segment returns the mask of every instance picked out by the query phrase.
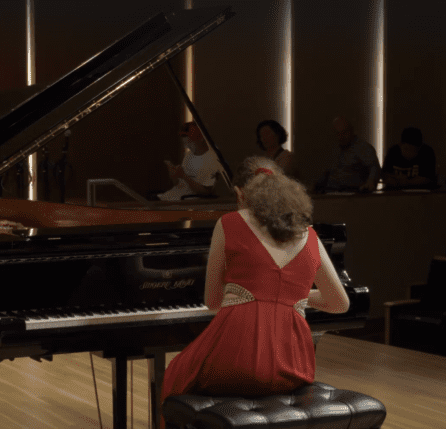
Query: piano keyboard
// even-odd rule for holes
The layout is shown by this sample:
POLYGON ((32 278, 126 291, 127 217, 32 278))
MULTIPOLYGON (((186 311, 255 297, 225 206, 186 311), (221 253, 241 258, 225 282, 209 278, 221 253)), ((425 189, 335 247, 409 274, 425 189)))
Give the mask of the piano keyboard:
POLYGON ((47 314, 43 314, 43 310, 14 311, 10 311, 5 314, 0 313, 0 317, 8 317, 12 316, 25 319, 26 330, 53 329, 58 328, 79 327, 93 325, 140 322, 151 320, 168 319, 211 315, 215 315, 215 311, 211 310, 203 304, 191 304, 193 305, 143 308, 135 309, 125 309, 117 310, 102 308, 95 310, 80 309, 76 312, 77 309, 66 310, 62 308, 52 310, 53 315, 47 314), (59 313, 54 313, 54 310, 59 310, 59 313))

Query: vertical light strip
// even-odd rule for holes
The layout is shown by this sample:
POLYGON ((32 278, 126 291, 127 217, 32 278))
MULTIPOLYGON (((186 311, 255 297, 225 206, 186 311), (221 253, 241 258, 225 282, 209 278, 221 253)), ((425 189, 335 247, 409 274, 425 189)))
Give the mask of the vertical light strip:
POLYGON ((285 145, 285 148, 292 151, 294 147, 293 112, 293 31, 292 0, 281 0, 279 26, 280 56, 279 60, 280 68, 279 72, 278 99, 279 107, 278 105, 279 116, 279 121, 282 125, 289 133, 289 137, 285 145))
POLYGON ((373 119, 372 134, 373 143, 381 166, 383 162, 385 123, 385 17, 385 0, 377 0, 375 15, 375 25, 374 32, 375 38, 374 61, 373 67, 374 91, 373 119))
MULTIPOLYGON (((35 57, 35 36, 34 13, 34 0, 26 0, 26 29, 27 51, 27 86, 33 86, 36 82, 35 57)), ((37 200, 37 152, 28 157, 27 161, 28 165, 26 170, 29 172, 28 185, 28 200, 37 200)))
MULTIPOLYGON (((185 84, 186 92, 191 101, 194 102, 194 49, 193 45, 192 45, 185 49, 185 84)), ((194 120, 187 106, 185 106, 184 116, 185 122, 188 122, 194 120)), ((184 9, 193 9, 193 0, 184 0, 184 9)))

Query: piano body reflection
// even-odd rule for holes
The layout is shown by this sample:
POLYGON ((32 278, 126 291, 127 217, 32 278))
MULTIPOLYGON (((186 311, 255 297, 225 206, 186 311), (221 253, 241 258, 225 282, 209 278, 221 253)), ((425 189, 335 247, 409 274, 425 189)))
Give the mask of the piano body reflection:
MULTIPOLYGON (((212 210, 193 209, 184 204, 174 208, 156 204, 148 210, 119 210, 15 199, 0 199, 0 218, 23 224, 25 228, 0 235, 0 271, 2 278, 14 283, 0 303, 0 360, 22 357, 51 360, 54 354, 91 351, 113 362, 113 417, 115 429, 126 427, 126 382, 127 360, 138 358, 155 358, 155 391, 157 425, 160 411, 159 399, 167 351, 180 351, 201 333, 215 314, 204 306, 204 286, 207 257, 213 228, 217 219, 227 211, 235 209, 212 201, 212 210)), ((169 15, 159 14, 73 71, 20 105, 0 119, 0 174, 47 144, 54 138, 115 97, 127 87, 157 67, 165 64, 218 162, 222 178, 230 187, 231 171, 169 65, 168 60, 233 16, 231 9, 227 7, 178 11, 169 15)), ((363 327, 369 311, 369 293, 367 288, 354 286, 342 264, 346 235, 345 225, 314 225, 340 276, 351 301, 349 312, 335 315, 307 308, 307 319, 314 335, 326 331, 363 327)))

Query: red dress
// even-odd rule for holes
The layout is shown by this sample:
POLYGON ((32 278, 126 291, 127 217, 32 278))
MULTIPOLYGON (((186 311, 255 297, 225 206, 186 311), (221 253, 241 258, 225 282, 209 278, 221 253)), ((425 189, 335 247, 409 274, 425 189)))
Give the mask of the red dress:
POLYGON ((237 211, 222 216, 225 241, 226 270, 223 282, 239 285, 251 293, 252 301, 221 308, 209 325, 197 338, 172 360, 165 372, 161 400, 173 395, 209 393, 213 395, 256 396, 288 392, 304 384, 309 384, 314 381, 315 367, 314 347, 308 322, 292 307, 299 301, 308 297, 317 271, 321 263, 316 232, 310 227, 306 246, 287 264, 281 269, 237 211))

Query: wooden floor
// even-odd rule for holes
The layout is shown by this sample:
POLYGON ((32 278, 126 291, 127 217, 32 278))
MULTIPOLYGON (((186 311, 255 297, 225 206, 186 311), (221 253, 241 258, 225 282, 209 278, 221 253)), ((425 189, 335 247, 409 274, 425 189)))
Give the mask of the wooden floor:
MULTIPOLYGON (((318 343, 316 357, 317 368, 316 380, 344 389, 354 390, 377 398, 385 404, 388 414, 382 429, 442 429, 446 427, 446 358, 347 337, 325 334, 318 343)), ((0 428, 5 429, 25 428, 34 429, 49 428, 60 429, 77 428, 82 429, 99 428, 98 418, 89 353, 55 356, 53 362, 36 362, 28 358, 0 362, 0 428)), ((148 428, 148 402, 147 361, 134 361, 133 366, 133 428, 148 428)), ((94 355, 93 359, 97 379, 103 427, 112 429, 111 363, 94 355)), ((130 385, 129 387, 128 400, 128 428, 131 427, 130 385)), ((168 363, 176 354, 168 354, 168 363)), ((128 380, 130 384, 130 363, 128 380)))

